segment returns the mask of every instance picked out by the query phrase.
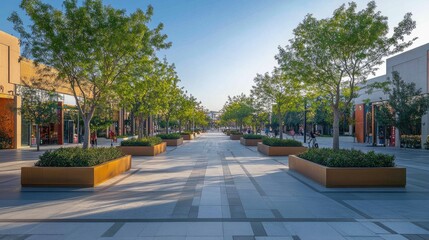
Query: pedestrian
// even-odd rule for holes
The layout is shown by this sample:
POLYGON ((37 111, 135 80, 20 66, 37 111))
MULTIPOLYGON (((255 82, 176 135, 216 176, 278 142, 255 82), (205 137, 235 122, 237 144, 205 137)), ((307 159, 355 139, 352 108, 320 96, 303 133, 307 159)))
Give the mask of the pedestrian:
POLYGON ((295 132, 293 128, 290 130, 290 134, 294 140, 295 132))

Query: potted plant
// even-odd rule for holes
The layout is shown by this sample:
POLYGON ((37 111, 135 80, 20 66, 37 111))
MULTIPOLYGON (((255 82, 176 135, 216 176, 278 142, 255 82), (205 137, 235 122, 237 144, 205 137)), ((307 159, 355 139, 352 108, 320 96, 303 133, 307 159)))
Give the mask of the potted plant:
POLYGON ((406 168, 395 167, 394 156, 385 154, 378 154, 372 151, 365 153, 361 151, 344 149, 336 150, 323 148, 321 149, 311 149, 296 156, 295 155, 289 156, 289 169, 297 172, 327 187, 405 187, 406 183, 406 168))
POLYGON ((308 149, 302 145, 302 142, 291 139, 287 139, 267 138, 263 138, 262 142, 259 142, 257 146, 258 146, 258 151, 266 155, 271 156, 282 156, 293 155, 301 153, 306 151, 308 149))
POLYGON ((126 140, 121 142, 121 144, 118 148, 125 154, 133 155, 134 156, 154 156, 166 151, 166 143, 162 141, 162 139, 158 137, 144 137, 146 138, 132 139, 126 140))
POLYGON ((252 134, 245 134, 240 138, 240 142, 242 145, 249 146, 257 146, 259 142, 262 142, 263 137, 262 135, 252 134))
POLYGON ((113 148, 96 148, 84 149, 77 147, 72 148, 60 148, 55 150, 47 151, 39 157, 39 161, 32 167, 21 167, 21 186, 28 186, 61 187, 93 187, 115 176, 127 171, 131 168, 131 156, 123 154, 119 149, 113 148))
POLYGON ((162 141, 167 143, 167 146, 178 146, 182 144, 183 144, 183 138, 181 134, 177 133, 172 133, 168 134, 158 134, 157 136, 161 138, 162 140, 162 141))
POLYGON ((180 133, 184 140, 193 140, 195 137, 193 132, 191 131, 184 131, 180 133))
POLYGON ((229 135, 231 140, 240 140, 240 139, 243 135, 243 133, 239 131, 235 130, 231 130, 233 131, 230 131, 230 135, 229 135))

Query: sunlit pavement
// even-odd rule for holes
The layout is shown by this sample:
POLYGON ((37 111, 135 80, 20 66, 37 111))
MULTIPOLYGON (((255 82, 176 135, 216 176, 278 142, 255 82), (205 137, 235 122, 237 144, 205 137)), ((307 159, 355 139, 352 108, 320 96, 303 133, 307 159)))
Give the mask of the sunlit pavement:
MULTIPOLYGON (((404 190, 399 188, 355 189, 327 189, 287 169, 287 157, 267 157, 257 152, 256 147, 245 147, 220 133, 206 133, 193 141, 189 141, 177 148, 169 147, 167 153, 154 157, 134 157, 132 170, 93 189, 65 188, 20 188, 20 167, 34 164, 39 154, 31 150, 0 151, 0 239, 200 239, 204 240, 219 239, 366 239, 429 239, 429 151, 368 147, 364 144, 356 144, 351 137, 341 139, 342 147, 393 153, 397 156, 397 164, 407 167, 407 186, 404 190)), ((327 147, 332 143, 332 138, 318 138, 319 144, 327 147)))

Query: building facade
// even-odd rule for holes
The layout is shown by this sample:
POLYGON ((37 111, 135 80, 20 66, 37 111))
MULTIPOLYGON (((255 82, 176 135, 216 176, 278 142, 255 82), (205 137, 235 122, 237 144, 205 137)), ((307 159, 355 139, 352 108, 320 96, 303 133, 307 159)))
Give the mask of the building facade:
MULTIPOLYGON (((26 122, 16 110, 21 106, 21 98, 19 94, 19 89, 24 83, 31 84, 35 81, 43 80, 49 82, 56 79, 42 79, 39 77, 38 70, 31 60, 20 59, 20 52, 19 39, 7 33, 0 31, 0 143, 6 139, 10 140, 9 148, 18 148, 26 146, 31 146, 36 144, 36 128, 34 124, 26 122)), ((76 101, 71 90, 67 85, 61 84, 57 84, 55 90, 59 95, 57 114, 58 116, 57 123, 43 125, 40 130, 41 134, 41 144, 57 144, 78 143, 83 131, 81 127, 79 113, 76 107, 76 101)), ((114 123, 106 132, 111 130, 117 135, 130 134, 130 125, 135 125, 128 112, 123 109, 120 109, 112 113, 114 123)))
MULTIPOLYGON (((399 131, 392 126, 384 126, 377 122, 376 118, 378 107, 382 101, 388 98, 380 89, 368 95, 363 89, 355 101, 355 135, 358 142, 379 145, 401 147, 399 131)), ((417 89, 421 89, 423 94, 429 94, 429 43, 418 47, 389 58, 386 61, 386 74, 382 76, 376 77, 368 80, 368 84, 376 82, 382 82, 387 80, 387 78, 392 78, 392 72, 396 71, 404 81, 416 84, 417 89)), ((421 143, 425 143, 426 139, 429 134, 429 114, 425 114, 422 118, 420 126, 416 126, 416 135, 421 135, 421 143)))

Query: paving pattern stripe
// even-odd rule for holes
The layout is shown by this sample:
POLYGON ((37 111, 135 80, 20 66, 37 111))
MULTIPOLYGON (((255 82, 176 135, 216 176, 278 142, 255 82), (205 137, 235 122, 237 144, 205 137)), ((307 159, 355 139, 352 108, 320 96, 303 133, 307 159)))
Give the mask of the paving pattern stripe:
POLYGON ((301 238, 300 237, 296 235, 292 235, 292 239, 295 240, 301 240, 301 238))
POLYGON ((135 222, 359 222, 355 219, 351 218, 157 218, 137 219, 139 218, 131 219, 91 219, 81 219, 75 218, 59 219, 52 218, 48 219, 0 219, 0 222, 7 223, 21 223, 46 222, 57 222, 61 223, 74 222, 86 222, 90 223, 95 222, 135 222))
POLYGON ((255 237, 253 236, 233 236, 233 240, 255 240, 255 237))
POLYGON ((106 230, 107 231, 103 233, 101 237, 112 237, 126 224, 123 222, 117 222, 113 224, 110 228, 106 230))
POLYGON ((0 234, 0 240, 23 240, 27 239, 32 236, 28 234, 0 234))
POLYGON ((265 192, 261 186, 259 185, 255 179, 250 173, 239 161, 235 159, 235 156, 231 150, 231 153, 236 163, 240 166, 252 183, 255 188, 261 196, 267 196, 265 192))
POLYGON ((392 234, 397 234, 397 232, 387 226, 380 222, 373 222, 373 223, 387 231, 392 234))
POLYGON ((273 214, 275 218, 283 218, 283 217, 279 210, 277 209, 271 209, 271 211, 273 214))
POLYGON ((251 227, 253 231, 255 237, 256 236, 268 236, 264 227, 262 223, 263 222, 251 222, 251 227))
POLYGON ((218 152, 219 157, 220 155, 221 161, 226 191, 231 218, 246 218, 246 216, 243 205, 237 190, 235 186, 235 183, 230 171, 229 166, 224 154, 222 152, 218 152))
POLYGON ((192 206, 193 200, 196 195, 201 195, 202 189, 197 189, 197 185, 203 185, 208 163, 208 160, 204 158, 204 160, 200 160, 196 161, 193 168, 191 173, 188 178, 177 202, 173 210, 172 217, 182 217, 197 218, 198 216, 199 206, 192 206))

